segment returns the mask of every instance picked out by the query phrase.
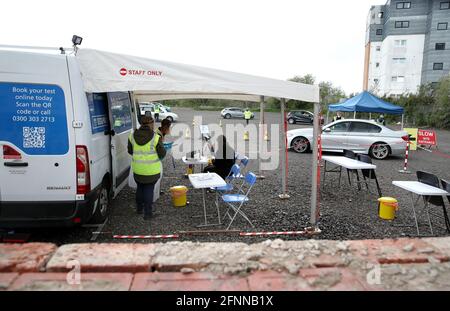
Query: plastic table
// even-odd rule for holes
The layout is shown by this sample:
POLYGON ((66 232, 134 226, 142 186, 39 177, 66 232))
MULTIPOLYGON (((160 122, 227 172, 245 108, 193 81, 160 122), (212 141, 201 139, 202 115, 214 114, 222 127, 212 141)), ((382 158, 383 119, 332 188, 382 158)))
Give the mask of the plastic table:
MULTIPOLYGON (((376 165, 359 161, 354 159, 352 159, 342 156, 321 156, 324 161, 323 183, 322 187, 324 187, 325 182, 326 174, 332 172, 339 173, 339 177, 338 186, 340 186, 341 180, 342 167, 347 168, 345 169, 360 170, 367 169, 374 170, 376 169, 376 165), (332 170, 327 170, 327 162, 333 163, 339 167, 339 170, 336 170, 336 168, 330 169, 332 170)), ((358 188, 359 186, 359 179, 358 181, 358 188)))
POLYGON ((201 189, 202 191, 203 202, 204 218, 204 223, 197 226, 197 227, 201 227, 221 225, 220 213, 218 204, 216 205, 218 218, 218 223, 212 224, 208 224, 207 218, 206 203, 206 189, 213 188, 222 187, 226 185, 225 180, 216 173, 200 173, 194 174, 187 175, 192 185, 196 189, 201 189))
POLYGON ((425 197, 424 202, 425 208, 428 218, 431 234, 433 234, 432 223, 431 225, 431 220, 428 209, 428 201, 426 198, 429 198, 431 196, 445 196, 450 194, 448 192, 442 189, 435 187, 416 181, 393 181, 392 184, 398 187, 411 193, 411 199, 413 214, 417 231, 418 237, 420 234, 417 217, 416 210, 415 208, 420 198, 425 197), (414 202, 414 195, 417 195, 417 198, 414 202))

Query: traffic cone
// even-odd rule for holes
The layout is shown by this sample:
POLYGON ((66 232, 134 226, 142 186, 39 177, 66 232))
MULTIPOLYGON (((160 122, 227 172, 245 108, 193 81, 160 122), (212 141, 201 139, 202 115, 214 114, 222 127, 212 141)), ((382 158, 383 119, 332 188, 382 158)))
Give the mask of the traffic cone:
POLYGON ((248 131, 245 131, 244 134, 244 141, 248 141, 249 139, 249 135, 248 131))
POLYGON ((185 136, 186 140, 187 139, 191 138, 190 134, 190 130, 188 129, 186 129, 185 136))
POLYGON ((267 129, 264 133, 264 141, 269 141, 270 139, 269 140, 267 129))
POLYGON ((195 119, 193 119, 192 126, 194 126, 195 128, 196 122, 195 124, 195 119))

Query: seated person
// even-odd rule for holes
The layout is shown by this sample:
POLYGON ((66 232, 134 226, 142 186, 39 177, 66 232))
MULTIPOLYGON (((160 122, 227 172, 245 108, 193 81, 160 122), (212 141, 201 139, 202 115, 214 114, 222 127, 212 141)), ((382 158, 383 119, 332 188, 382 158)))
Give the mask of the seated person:
POLYGON ((228 175, 230 171, 236 160, 235 156, 235 152, 233 148, 228 144, 225 136, 221 135, 217 138, 218 147, 215 153, 215 158, 212 162, 212 164, 204 168, 204 172, 212 172, 216 173, 220 176, 225 179, 228 175))

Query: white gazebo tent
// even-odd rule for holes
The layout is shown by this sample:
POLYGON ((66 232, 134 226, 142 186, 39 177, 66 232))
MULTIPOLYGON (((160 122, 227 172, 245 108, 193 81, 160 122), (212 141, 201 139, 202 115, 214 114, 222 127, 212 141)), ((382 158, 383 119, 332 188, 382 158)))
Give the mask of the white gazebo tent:
MULTIPOLYGON (((76 55, 80 68, 86 92, 99 92, 130 91, 136 97, 144 97, 152 101, 172 99, 205 98, 238 100, 260 102, 261 113, 260 122, 260 136, 264 125, 264 97, 272 97, 281 99, 281 119, 283 124, 285 117, 285 100, 290 99, 315 103, 314 114, 314 143, 316 147, 319 131, 319 87, 317 86, 260 77, 189 65, 156 60, 89 49, 79 49, 76 55)), ((318 217, 317 200, 317 172, 318 166, 317 148, 313 148, 311 211, 311 225, 316 226, 318 217)), ((282 155, 282 194, 286 194, 286 178, 287 174, 286 157, 282 155)), ((287 153, 286 138, 284 131, 284 149, 287 153)))

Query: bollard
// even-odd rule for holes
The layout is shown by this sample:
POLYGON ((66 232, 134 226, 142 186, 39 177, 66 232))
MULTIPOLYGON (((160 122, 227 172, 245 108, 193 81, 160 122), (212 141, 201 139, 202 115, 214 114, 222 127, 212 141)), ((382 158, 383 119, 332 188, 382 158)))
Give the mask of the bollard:
POLYGON ((408 174, 412 174, 410 173, 412 172, 407 170, 408 160, 409 151, 411 138, 411 135, 408 135, 408 140, 406 145, 405 156, 404 166, 402 170, 399 170, 399 173, 408 174))

